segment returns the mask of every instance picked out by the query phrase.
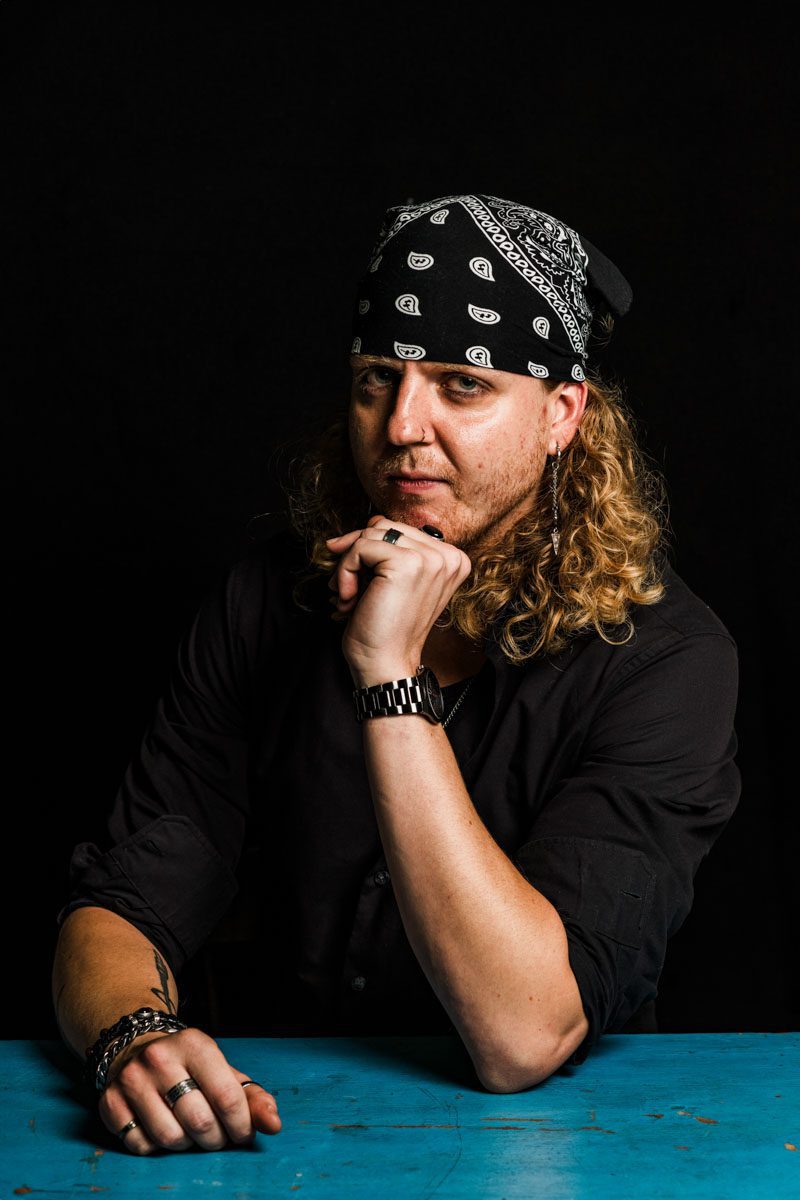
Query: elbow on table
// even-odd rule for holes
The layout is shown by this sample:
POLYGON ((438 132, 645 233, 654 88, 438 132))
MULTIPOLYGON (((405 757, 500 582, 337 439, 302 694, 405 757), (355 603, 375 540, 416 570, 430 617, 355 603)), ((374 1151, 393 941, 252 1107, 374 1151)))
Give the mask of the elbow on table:
POLYGON ((519 1064, 496 1060, 491 1063, 476 1065, 476 1073, 481 1084, 487 1092, 501 1094, 521 1092, 532 1088, 543 1082, 556 1070, 560 1063, 539 1062, 535 1063, 529 1061, 519 1064))
POLYGON ((473 1061, 480 1084, 490 1093, 507 1094, 528 1090, 543 1082, 558 1070, 583 1041, 588 1031, 588 1023, 584 1015, 581 1022, 565 1034, 555 1035, 545 1040, 541 1039, 524 1053, 521 1046, 510 1052, 498 1053, 489 1058, 473 1061))

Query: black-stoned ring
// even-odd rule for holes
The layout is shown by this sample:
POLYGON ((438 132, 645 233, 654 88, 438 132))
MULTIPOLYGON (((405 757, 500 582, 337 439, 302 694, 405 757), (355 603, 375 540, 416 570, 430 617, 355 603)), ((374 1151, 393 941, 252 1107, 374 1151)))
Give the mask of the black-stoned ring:
POLYGON ((117 1135, 120 1139, 124 1139, 129 1132, 138 1127, 138 1120, 132 1119, 125 1124, 118 1132, 117 1135))
POLYGON ((401 531, 391 528, 384 533, 382 540, 394 544, 403 535, 401 531))

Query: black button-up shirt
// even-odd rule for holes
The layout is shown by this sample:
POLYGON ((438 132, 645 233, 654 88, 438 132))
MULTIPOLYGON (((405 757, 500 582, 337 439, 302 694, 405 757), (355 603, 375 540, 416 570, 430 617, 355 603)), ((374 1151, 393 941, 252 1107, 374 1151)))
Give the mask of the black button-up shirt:
MULTIPOLYGON (((352 695, 353 681, 340 644, 345 623, 331 621, 327 579, 314 583, 310 613, 296 607, 290 591, 306 564, 303 547, 290 530, 283 528, 234 566, 207 599, 181 643, 171 682, 124 777, 108 820, 108 845, 79 844, 72 855, 70 896, 58 919, 84 903, 110 908, 144 932, 178 974, 212 934, 231 905, 244 871, 255 930, 247 979, 237 981, 243 993, 258 995, 259 1032, 441 1032, 452 1028, 406 938, 379 838, 352 695)), ((665 597, 656 605, 634 608, 634 638, 617 646, 589 633, 555 656, 510 665, 492 637, 484 644, 485 661, 446 731, 473 804, 489 832, 526 878, 557 908, 566 928, 570 960, 590 1026, 576 1063, 603 1032, 624 1029, 655 998, 667 942, 691 909, 694 873, 735 809, 739 793, 733 725, 737 685, 737 650, 725 626, 670 568, 665 597)), ((444 689, 446 715, 464 688, 463 681, 444 689)))

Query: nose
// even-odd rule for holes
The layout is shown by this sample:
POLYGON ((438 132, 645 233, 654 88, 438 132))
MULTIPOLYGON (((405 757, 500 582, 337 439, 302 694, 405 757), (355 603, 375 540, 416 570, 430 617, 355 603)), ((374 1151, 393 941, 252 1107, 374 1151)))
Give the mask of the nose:
POLYGON ((400 377, 387 418, 386 433, 387 440, 395 445, 402 445, 429 442, 433 440, 432 426, 433 420, 431 401, 431 383, 410 365, 400 377))

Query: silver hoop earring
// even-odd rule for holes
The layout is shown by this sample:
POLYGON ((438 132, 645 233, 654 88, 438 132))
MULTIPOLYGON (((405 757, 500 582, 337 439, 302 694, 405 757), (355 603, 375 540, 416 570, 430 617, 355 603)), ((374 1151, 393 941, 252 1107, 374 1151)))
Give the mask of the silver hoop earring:
POLYGON ((558 477, 561 454, 559 443, 556 443, 557 452, 552 461, 551 466, 551 496, 552 502, 553 524, 551 535, 551 539, 555 556, 558 557, 560 537, 558 526, 558 498, 557 494, 558 482, 558 477))

